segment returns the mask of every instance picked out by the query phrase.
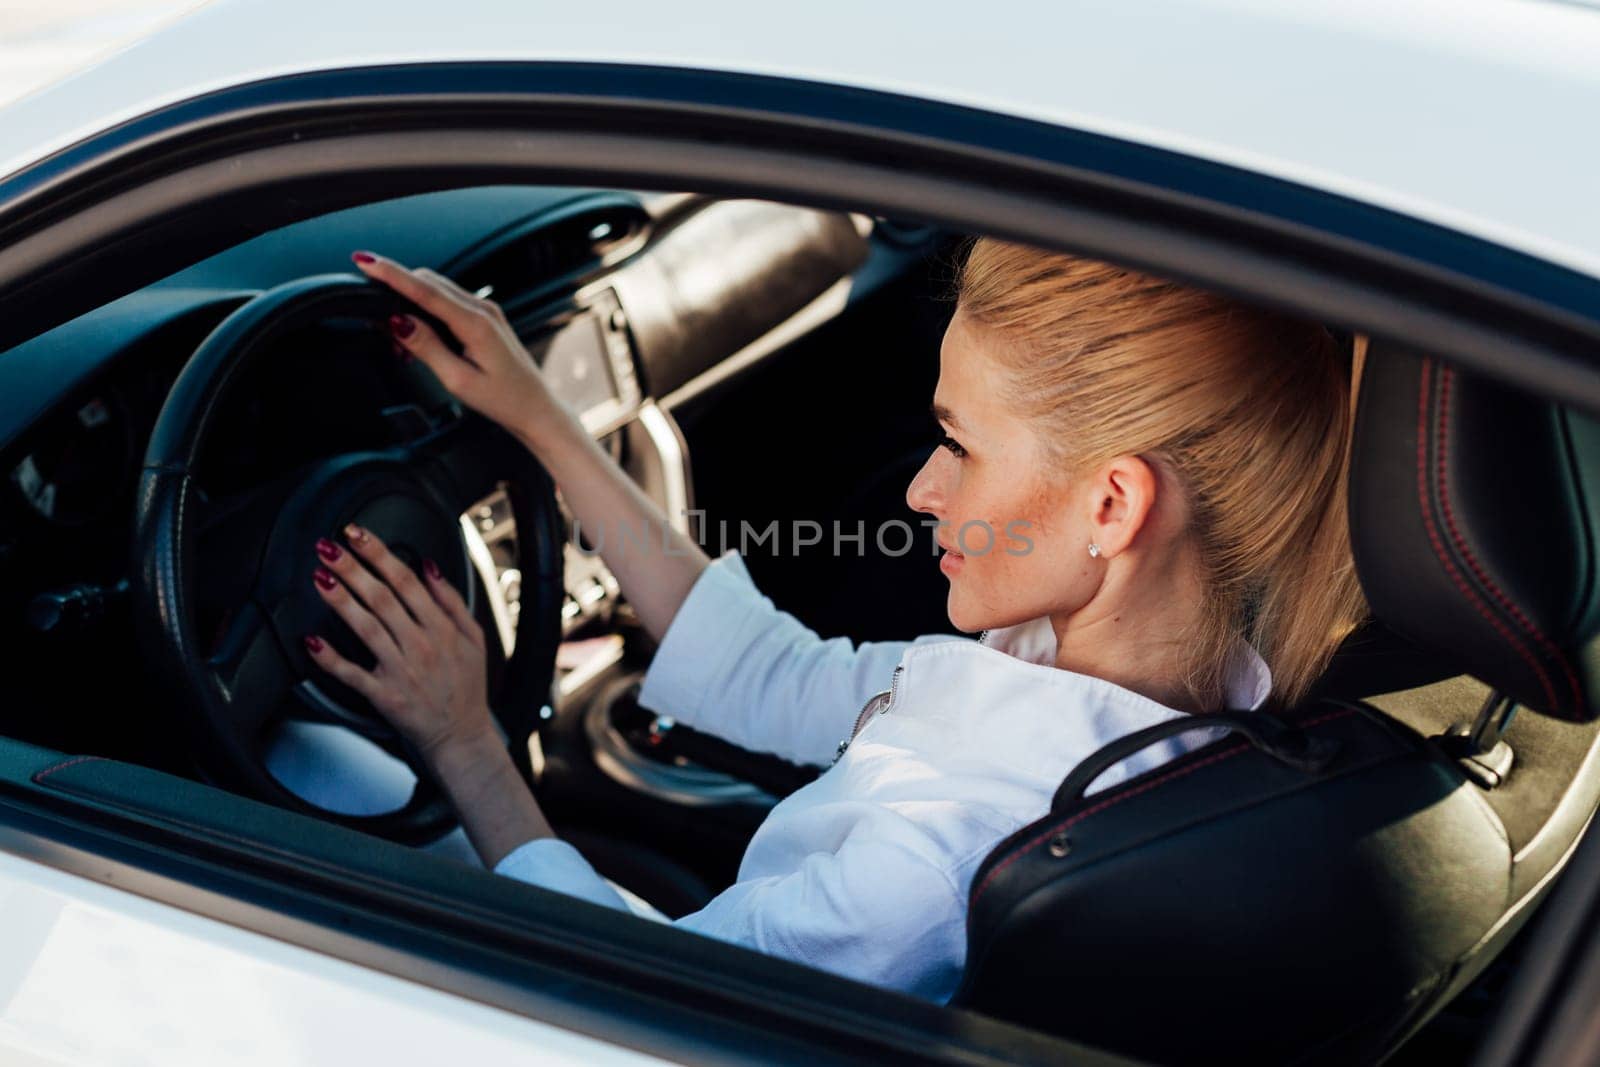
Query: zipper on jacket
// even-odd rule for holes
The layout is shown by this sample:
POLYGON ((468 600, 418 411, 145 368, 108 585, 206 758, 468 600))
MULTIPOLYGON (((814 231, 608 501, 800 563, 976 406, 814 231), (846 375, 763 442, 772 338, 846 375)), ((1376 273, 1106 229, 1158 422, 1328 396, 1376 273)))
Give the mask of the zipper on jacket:
POLYGON ((864 704, 856 720, 850 736, 840 742, 836 750, 833 763, 837 763, 848 747, 870 718, 885 711, 893 704, 897 694, 899 680, 904 666, 897 664, 892 675, 890 689, 875 694, 864 704))

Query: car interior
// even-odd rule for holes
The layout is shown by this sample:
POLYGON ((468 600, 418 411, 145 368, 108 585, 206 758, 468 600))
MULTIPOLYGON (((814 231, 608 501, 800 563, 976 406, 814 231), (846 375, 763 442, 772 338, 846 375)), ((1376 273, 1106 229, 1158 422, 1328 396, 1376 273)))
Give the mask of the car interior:
MULTIPOLYGON (((438 558, 491 635, 493 704, 516 757, 553 825, 604 874, 672 916, 688 915, 733 881, 747 840, 772 806, 823 771, 737 747, 641 708, 636 695, 654 650, 595 548, 572 526, 548 477, 507 437, 461 410, 420 365, 396 358, 382 325, 397 303, 348 269, 358 247, 436 270, 500 304, 560 395, 664 512, 712 554, 739 548, 760 590, 822 635, 881 641, 950 630, 932 536, 913 522, 903 491, 940 436, 928 411, 963 235, 900 218, 683 193, 502 184, 388 199, 271 230, 0 354, 0 634, 13 662, 0 732, 2 786, 501 923, 514 946, 544 921, 580 937, 613 931, 735 985, 832 992, 870 1008, 909 1010, 890 994, 703 940, 488 874, 465 855, 448 805, 370 708, 309 665, 298 635, 327 622, 309 584, 314 537, 360 520, 413 563, 438 558), (286 730, 333 733, 391 769, 358 806, 331 807, 341 767, 329 764, 327 792, 292 792, 275 773, 272 752, 286 730), (910 552, 830 536, 896 520, 918 531, 910 552), (805 520, 824 531, 812 548, 761 536, 805 520)), ((1600 428, 1587 414, 1409 348, 1330 327, 1361 358, 1350 477, 1352 546, 1374 617, 1347 639, 1312 697, 1261 725, 1237 715, 1226 738, 1085 802, 1087 782, 1154 736, 1111 746, 1066 777, 1049 813, 996 848, 973 881, 967 973, 952 1008, 917 1007, 926 1021, 972 1012, 1037 1036, 1156 1062, 1432 1062, 1472 1050, 1521 951, 1520 933, 1600 804, 1590 642, 1600 623, 1595 539, 1600 428)))

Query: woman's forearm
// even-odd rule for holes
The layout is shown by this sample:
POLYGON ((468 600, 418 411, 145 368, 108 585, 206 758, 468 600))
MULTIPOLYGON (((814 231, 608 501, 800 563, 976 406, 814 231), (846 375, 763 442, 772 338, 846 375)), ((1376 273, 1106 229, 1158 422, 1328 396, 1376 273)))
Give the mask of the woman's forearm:
POLYGON ((526 842, 555 836, 550 826, 498 737, 488 733, 430 755, 430 766, 458 814, 469 839, 488 869, 493 869, 503 857, 526 842))
POLYGON ((596 547, 647 632, 659 642, 710 559, 696 543, 680 532, 652 499, 606 454, 577 418, 565 409, 539 414, 537 424, 517 431, 517 436, 535 453, 553 478, 587 542, 596 547))

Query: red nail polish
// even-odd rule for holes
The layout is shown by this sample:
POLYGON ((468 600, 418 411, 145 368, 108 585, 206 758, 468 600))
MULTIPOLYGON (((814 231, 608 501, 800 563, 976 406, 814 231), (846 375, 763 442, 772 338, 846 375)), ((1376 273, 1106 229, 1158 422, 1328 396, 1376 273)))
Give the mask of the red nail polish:
POLYGON ((438 566, 431 558, 424 561, 424 569, 428 577, 436 581, 442 580, 442 572, 438 566))
POLYGON ((376 262, 376 257, 368 252, 358 251, 351 255, 353 261, 359 264, 370 264, 376 262))
POLYGON ((318 555, 324 560, 330 563, 336 562, 342 557, 343 552, 337 544, 327 538, 319 538, 316 543, 315 548, 318 555))
POLYGON ((314 573, 314 580, 318 586, 327 591, 332 591, 338 584, 338 580, 333 573, 322 567, 318 567, 314 573))
POLYGON ((304 644, 311 653, 320 653, 324 647, 324 643, 318 636, 309 634, 304 637, 304 644))
POLYGON ((403 339, 412 335, 416 328, 416 321, 408 315, 394 314, 389 320, 392 331, 398 337, 403 339))

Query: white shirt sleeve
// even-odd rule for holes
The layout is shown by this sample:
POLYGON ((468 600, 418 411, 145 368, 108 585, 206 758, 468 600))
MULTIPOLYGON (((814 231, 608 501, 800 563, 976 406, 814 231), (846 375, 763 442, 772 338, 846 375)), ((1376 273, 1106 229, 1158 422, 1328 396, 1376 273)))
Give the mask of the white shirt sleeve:
POLYGON ((599 875, 575 847, 563 840, 546 837, 526 842, 503 857, 494 867, 494 873, 607 907, 628 910, 626 902, 610 883, 599 875))
POLYGON ((840 741, 846 739, 862 706, 876 693, 889 688, 895 666, 909 645, 942 640, 966 640, 950 634, 931 634, 912 641, 853 642, 844 636, 825 640, 758 591, 736 550, 729 550, 702 572, 668 628, 643 680, 638 703, 646 708, 750 750, 772 753, 799 764, 830 765, 840 741))
POLYGON ((711 900, 704 908, 675 922, 679 927, 870 984, 944 1002, 956 991, 965 954, 966 902, 949 875, 927 858, 881 838, 852 833, 834 852, 813 852, 791 873, 739 881, 711 900))
MULTIPOLYGON (((737 552, 729 551, 703 571, 670 625, 641 685, 640 704, 746 748, 774 753, 797 762, 827 765, 870 696, 889 687, 894 668, 910 644, 963 638, 941 633, 907 641, 853 643, 845 637, 824 640, 757 590, 737 552)), ((741 880, 674 926, 868 982, 943 1001, 955 990, 965 946, 965 898, 951 874, 898 834, 900 818, 890 815, 854 826, 827 850, 793 855, 793 866, 741 880)), ((568 844, 553 838, 524 843, 497 863, 495 873, 613 908, 637 911, 568 844)))
MULTIPOLYGON (((835 851, 812 853, 791 873, 740 881, 722 892, 700 910, 671 923, 677 927, 872 984, 944 1003, 958 986, 965 949, 965 899, 950 875, 916 851, 874 835, 853 833, 835 851)), ((519 847, 496 864, 495 873, 622 910, 629 906, 569 845, 554 839, 540 839, 519 847)))

